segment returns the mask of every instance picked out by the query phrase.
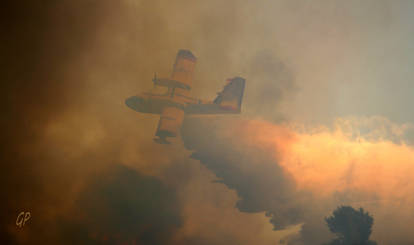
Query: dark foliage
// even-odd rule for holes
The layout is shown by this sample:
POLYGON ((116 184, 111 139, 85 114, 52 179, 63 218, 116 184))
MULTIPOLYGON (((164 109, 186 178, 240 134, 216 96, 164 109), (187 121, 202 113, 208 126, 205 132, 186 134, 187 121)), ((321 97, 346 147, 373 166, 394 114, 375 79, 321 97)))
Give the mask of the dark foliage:
POLYGON ((364 212, 363 207, 357 210, 349 206, 340 206, 334 211, 332 216, 328 217, 325 219, 330 231, 336 234, 337 238, 328 243, 328 245, 376 245, 376 242, 369 240, 372 231, 373 219, 368 212, 364 212))

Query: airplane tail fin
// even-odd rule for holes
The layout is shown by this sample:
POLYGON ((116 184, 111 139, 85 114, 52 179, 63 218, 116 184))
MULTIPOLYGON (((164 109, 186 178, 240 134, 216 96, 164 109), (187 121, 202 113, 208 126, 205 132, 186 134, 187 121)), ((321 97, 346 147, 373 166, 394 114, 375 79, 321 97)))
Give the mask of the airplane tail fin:
POLYGON ((241 111, 241 107, 244 90, 245 84, 245 79, 244 79, 240 77, 237 77, 227 80, 228 82, 225 86, 222 92, 219 92, 218 95, 213 102, 216 104, 220 105, 220 107, 239 112, 241 111))

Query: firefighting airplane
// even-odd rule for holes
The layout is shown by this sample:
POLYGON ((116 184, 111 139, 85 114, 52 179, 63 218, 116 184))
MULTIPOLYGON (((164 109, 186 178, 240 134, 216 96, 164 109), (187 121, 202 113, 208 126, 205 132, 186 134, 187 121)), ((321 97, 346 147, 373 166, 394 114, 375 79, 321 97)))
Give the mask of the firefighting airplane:
POLYGON ((147 113, 160 114, 160 118, 156 134, 155 142, 162 144, 169 144, 166 137, 176 137, 180 130, 183 120, 185 114, 237 114, 241 112, 241 106, 245 83, 245 78, 237 77, 228 80, 224 88, 213 101, 203 101, 189 96, 192 85, 192 80, 196 61, 196 57, 188 50, 179 50, 172 72, 171 78, 157 78, 155 74, 153 80, 154 86, 153 91, 127 98, 125 102, 128 107, 138 112, 147 113))

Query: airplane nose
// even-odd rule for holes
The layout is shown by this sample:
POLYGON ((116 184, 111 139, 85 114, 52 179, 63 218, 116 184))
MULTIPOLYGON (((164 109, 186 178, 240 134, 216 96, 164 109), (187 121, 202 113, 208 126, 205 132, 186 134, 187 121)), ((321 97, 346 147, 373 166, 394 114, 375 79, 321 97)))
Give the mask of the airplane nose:
POLYGON ((138 107, 142 100, 142 99, 136 96, 131 96, 133 97, 130 97, 125 100, 125 104, 130 108, 136 110, 137 110, 138 107))

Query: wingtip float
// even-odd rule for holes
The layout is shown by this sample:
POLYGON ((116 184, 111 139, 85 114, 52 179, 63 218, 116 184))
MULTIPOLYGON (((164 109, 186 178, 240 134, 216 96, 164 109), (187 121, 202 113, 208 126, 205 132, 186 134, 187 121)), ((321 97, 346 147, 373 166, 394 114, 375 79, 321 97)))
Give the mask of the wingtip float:
POLYGON ((139 95, 130 97, 126 99, 125 104, 130 108, 138 112, 145 113, 160 114, 160 119, 157 128, 155 142, 162 144, 169 144, 167 137, 176 137, 180 130, 183 120, 185 114, 237 114, 241 112, 241 107, 245 84, 245 79, 239 77, 235 77, 228 80, 222 91, 218 93, 217 97, 211 101, 204 101, 191 97, 190 94, 195 66, 197 59, 190 50, 179 50, 173 67, 173 71, 170 78, 157 78, 156 73, 153 78, 154 88, 151 92, 143 93, 139 95))

